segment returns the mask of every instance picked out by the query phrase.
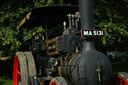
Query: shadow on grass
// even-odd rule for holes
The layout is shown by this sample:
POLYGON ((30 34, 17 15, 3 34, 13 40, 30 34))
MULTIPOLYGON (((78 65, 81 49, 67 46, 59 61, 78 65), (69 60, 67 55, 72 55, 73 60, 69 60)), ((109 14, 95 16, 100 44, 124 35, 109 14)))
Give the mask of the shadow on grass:
POLYGON ((4 85, 5 83, 5 81, 0 81, 0 85, 4 85))
MULTIPOLYGON (((0 78, 8 80, 12 79, 13 69, 13 64, 12 60, 8 61, 0 61, 0 78)), ((1 85, 3 85, 1 83, 4 83, 0 81, 0 84, 1 85)))
POLYGON ((12 74, 13 76, 13 59, 11 59, 7 61, 0 61, 0 85, 13 85, 12 74))

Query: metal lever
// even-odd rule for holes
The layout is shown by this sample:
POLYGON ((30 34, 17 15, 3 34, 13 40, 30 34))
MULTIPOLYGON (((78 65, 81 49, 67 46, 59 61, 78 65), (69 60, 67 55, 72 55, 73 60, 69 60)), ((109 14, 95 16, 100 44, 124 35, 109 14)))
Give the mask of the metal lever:
POLYGON ((101 72, 101 70, 99 62, 97 62, 97 69, 96 70, 98 74, 98 80, 100 84, 101 85, 102 85, 101 72))

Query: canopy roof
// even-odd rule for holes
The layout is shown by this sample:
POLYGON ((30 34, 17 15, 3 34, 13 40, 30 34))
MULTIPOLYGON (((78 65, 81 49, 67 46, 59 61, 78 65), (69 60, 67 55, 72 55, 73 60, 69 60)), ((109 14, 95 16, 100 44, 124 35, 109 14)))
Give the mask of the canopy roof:
POLYGON ((48 6, 46 7, 34 8, 33 7, 30 11, 22 21, 17 25, 17 29, 19 29, 25 27, 31 27, 29 28, 39 26, 43 24, 53 23, 57 20, 61 20, 66 19, 68 13, 69 14, 75 14, 73 13, 78 12, 78 7, 76 6, 48 6))

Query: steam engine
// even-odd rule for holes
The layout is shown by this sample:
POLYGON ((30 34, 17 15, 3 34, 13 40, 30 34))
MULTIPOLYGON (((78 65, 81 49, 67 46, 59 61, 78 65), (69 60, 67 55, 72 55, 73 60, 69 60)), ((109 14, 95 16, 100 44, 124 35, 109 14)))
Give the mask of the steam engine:
MULTIPOLYGON (((37 84, 44 85, 108 85, 109 82, 111 78, 112 72, 111 64, 110 63, 108 59, 103 53, 99 52, 95 49, 94 40, 93 38, 87 37, 81 37, 83 36, 82 31, 87 30, 92 30, 93 26, 93 19, 94 13, 93 0, 79 0, 79 9, 80 13, 78 12, 77 12, 73 14, 69 14, 67 15, 68 21, 66 22, 64 21, 63 25, 64 29, 63 34, 49 40, 45 41, 34 41, 31 45, 31 50, 34 57, 33 58, 35 62, 35 64, 34 68, 36 68, 36 72, 35 75, 29 76, 29 81, 30 81, 28 85, 39 85, 37 84)), ((21 78, 21 85, 25 85, 23 84, 22 83, 22 76, 21 78)), ((28 70, 31 71, 31 70, 32 69, 28 70)))
POLYGON ((81 30, 86 30, 91 29, 94 27, 92 25, 94 12, 93 7, 93 0, 80 0, 79 4, 80 8, 80 15, 79 13, 73 14, 68 14, 68 29, 66 26, 66 22, 64 22, 64 30, 63 35, 56 37, 46 42, 46 45, 43 53, 44 53, 41 60, 40 61, 42 64, 38 66, 36 67, 39 67, 40 66, 39 71, 41 70, 42 73, 40 75, 44 77, 55 77, 60 76, 64 77, 64 78, 68 84, 75 85, 86 85, 84 84, 91 85, 107 85, 111 77, 112 72, 110 63, 106 56, 102 53, 95 50, 94 42, 93 39, 83 38, 81 36, 81 30), (81 21, 81 25, 80 27, 80 23, 81 21))

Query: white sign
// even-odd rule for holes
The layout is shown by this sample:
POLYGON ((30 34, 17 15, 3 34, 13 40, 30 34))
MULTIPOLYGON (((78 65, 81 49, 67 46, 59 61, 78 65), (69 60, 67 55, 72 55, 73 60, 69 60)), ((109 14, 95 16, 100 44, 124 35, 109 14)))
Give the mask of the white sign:
POLYGON ((81 36, 84 37, 91 37, 104 36, 104 30, 82 30, 81 36))

